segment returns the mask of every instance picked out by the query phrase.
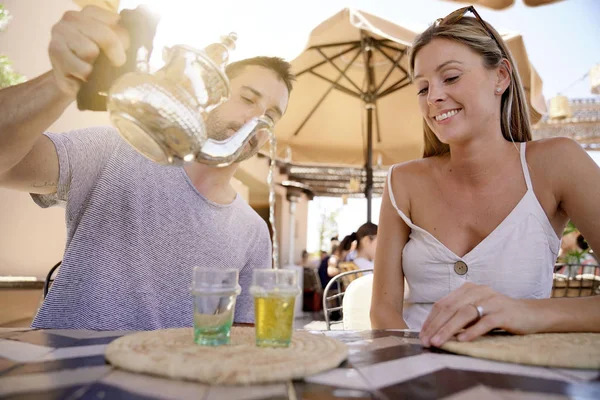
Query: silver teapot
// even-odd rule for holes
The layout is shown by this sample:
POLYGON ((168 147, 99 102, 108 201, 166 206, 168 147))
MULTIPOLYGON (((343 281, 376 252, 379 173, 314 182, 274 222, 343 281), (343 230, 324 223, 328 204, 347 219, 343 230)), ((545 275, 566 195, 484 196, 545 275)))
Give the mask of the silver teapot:
POLYGON ((230 51, 235 48, 236 35, 232 33, 202 50, 198 50, 184 45, 176 45, 163 51, 164 66, 153 74, 149 73, 148 61, 149 55, 142 46, 137 53, 137 71, 124 74, 113 83, 108 92, 107 107, 111 121, 126 141, 148 159, 161 164, 181 165, 185 162, 197 162, 218 166, 228 166, 237 159, 250 139, 260 130, 271 130, 274 122, 267 116, 255 118, 244 125, 232 136, 224 141, 210 138, 207 132, 205 122, 208 113, 230 97, 230 86, 225 70, 230 51))

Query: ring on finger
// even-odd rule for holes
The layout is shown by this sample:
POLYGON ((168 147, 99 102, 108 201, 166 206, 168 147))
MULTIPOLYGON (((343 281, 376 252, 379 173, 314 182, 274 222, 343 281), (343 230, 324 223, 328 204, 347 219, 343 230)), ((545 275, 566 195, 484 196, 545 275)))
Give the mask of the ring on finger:
POLYGON ((474 305, 476 304, 470 304, 476 309, 478 316, 477 320, 478 319, 481 319, 484 315, 484 310, 482 306, 474 305))

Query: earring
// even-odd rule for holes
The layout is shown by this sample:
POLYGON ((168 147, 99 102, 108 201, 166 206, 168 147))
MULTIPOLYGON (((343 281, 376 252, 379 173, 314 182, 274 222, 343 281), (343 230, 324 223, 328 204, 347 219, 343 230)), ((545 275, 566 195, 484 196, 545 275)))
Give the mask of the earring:
POLYGON ((501 92, 501 88, 496 88, 496 93, 500 94, 499 93, 501 92))

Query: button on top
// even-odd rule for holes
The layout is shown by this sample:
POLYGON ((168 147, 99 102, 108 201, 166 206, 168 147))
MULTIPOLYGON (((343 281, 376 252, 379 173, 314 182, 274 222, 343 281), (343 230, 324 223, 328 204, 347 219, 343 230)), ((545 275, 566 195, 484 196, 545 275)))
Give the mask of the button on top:
POLYGON ((468 269, 468 268, 467 264, 462 261, 457 261, 454 265, 454 271, 459 275, 464 275, 467 273, 468 269))

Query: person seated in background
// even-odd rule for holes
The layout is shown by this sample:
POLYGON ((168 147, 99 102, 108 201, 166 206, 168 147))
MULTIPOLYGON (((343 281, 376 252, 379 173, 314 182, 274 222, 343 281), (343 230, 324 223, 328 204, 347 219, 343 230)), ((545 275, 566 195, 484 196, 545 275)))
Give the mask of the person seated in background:
POLYGON ((357 254, 357 246, 358 244, 356 240, 356 236, 353 236, 350 243, 350 247, 343 261, 352 261, 356 258, 357 254))
MULTIPOLYGON (((355 247, 355 256, 349 261, 347 256, 344 261, 338 262, 335 266, 331 266, 330 274, 334 276, 344 272, 373 268, 373 261, 375 254, 376 247, 377 225, 369 222, 360 226, 357 231, 348 236, 348 240, 352 244, 350 248, 355 247)), ((341 289, 345 290, 352 281, 364 275, 363 273, 345 275, 341 279, 342 284, 341 289)))
POLYGON ((409 66, 422 116, 425 142, 423 158, 390 167, 382 201, 370 318, 374 329, 405 328, 419 329, 423 346, 439 346, 457 334, 460 341, 469 341, 496 328, 519 334, 538 332, 600 331, 600 296, 572 299, 550 299, 554 267, 560 246, 560 236, 570 218, 578 226, 592 248, 600 249, 600 169, 579 144, 567 137, 532 141, 527 101, 515 63, 506 44, 492 26, 483 21, 473 7, 464 7, 437 21, 414 40, 409 57, 409 66), (404 276, 411 290, 404 313, 404 276))
POLYGON ((320 255, 318 262, 319 266, 321 262, 328 257, 329 257, 329 253, 328 253, 322 249, 319 253, 320 255))
POLYGON ((359 227, 359 229, 354 233, 357 245, 356 252, 356 256, 352 261, 360 270, 368 269, 373 269, 377 243, 377 235, 378 227, 375 223, 368 222, 359 227))
POLYGON ((331 279, 339 273, 338 265, 340 261, 344 260, 350 249, 352 240, 351 235, 347 235, 338 245, 332 248, 332 254, 322 260, 319 266, 319 276, 323 289, 325 288, 331 279))
POLYGON ((301 253, 301 259, 299 263, 299 265, 305 268, 310 268, 314 267, 311 265, 310 259, 310 255, 306 249, 303 249, 301 253))
POLYGON ((575 226, 569 223, 562 237, 561 246, 558 258, 558 263, 571 264, 576 265, 565 265, 559 268, 555 273, 563 274, 568 277, 573 277, 584 273, 591 274, 595 274, 595 265, 599 264, 597 259, 594 254, 590 252, 589 245, 583 236, 575 226), (578 266, 577 264, 590 265, 586 267, 578 266))
POLYGON ((338 247, 340 243, 338 235, 334 236, 330 239, 330 253, 328 254, 333 254, 334 249, 338 247))

